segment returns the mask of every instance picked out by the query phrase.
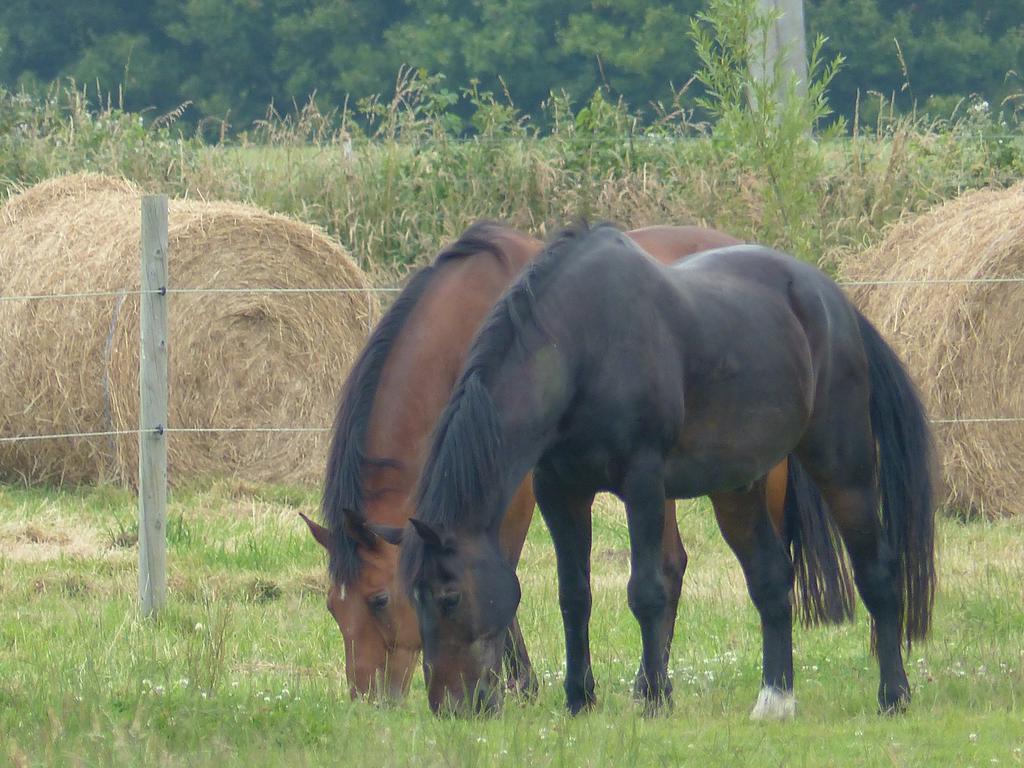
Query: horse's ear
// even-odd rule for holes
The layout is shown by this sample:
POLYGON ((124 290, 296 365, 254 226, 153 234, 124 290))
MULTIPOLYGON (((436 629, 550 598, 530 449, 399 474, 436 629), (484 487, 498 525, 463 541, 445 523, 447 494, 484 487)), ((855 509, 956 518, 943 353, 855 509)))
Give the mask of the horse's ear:
POLYGON ((414 517, 409 520, 417 533, 428 547, 441 550, 445 548, 444 537, 441 529, 414 517))
POLYGON ((405 528, 401 527, 390 526, 374 524, 366 524, 366 528, 382 540, 388 543, 396 546, 400 545, 402 540, 405 528))
POLYGON ((373 549, 377 547, 379 543, 378 535, 366 521, 363 516, 354 510, 347 508, 342 508, 345 532, 352 539, 360 545, 368 549, 373 549))
POLYGON ((304 520, 315 540, 330 553, 333 551, 333 543, 328 529, 311 519, 300 511, 299 516, 304 520))

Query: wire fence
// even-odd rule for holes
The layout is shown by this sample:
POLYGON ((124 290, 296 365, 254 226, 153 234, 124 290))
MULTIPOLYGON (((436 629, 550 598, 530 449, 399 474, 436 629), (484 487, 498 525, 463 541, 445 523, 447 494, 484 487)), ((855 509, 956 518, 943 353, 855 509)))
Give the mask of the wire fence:
MULTIPOLYGON (((374 294, 392 295, 400 292, 403 288, 395 286, 375 286, 362 288, 342 287, 283 287, 167 288, 151 291, 144 291, 137 288, 61 293, 17 295, 0 295, 0 302, 30 302, 54 300, 71 301, 110 298, 140 297, 145 294, 166 296, 208 294, 288 294, 292 295, 315 294, 374 294)), ((172 434, 306 433, 315 434, 330 432, 330 428, 311 426, 276 426, 238 427, 225 425, 221 426, 191 427, 160 426, 153 430, 133 429, 118 429, 84 432, 58 432, 43 434, 0 436, 0 444, 69 439, 82 439, 136 435, 147 433, 172 434)), ((836 282, 842 287, 887 287, 928 286, 962 284, 1024 284, 1024 276, 997 276, 970 278, 945 278, 905 280, 841 280, 836 282)), ((931 419, 931 423, 937 425, 964 424, 1007 424, 1024 422, 1024 415, 985 415, 976 417, 940 417, 931 419)))

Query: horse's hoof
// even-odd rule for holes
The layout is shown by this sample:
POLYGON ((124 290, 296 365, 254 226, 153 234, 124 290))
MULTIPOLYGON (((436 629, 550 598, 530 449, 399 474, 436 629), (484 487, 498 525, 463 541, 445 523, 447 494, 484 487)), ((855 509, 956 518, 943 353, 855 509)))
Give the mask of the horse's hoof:
POLYGON ((649 683, 641 665, 635 675, 633 689, 633 696, 636 701, 643 702, 647 698, 649 683))
POLYGON ((911 701, 911 696, 909 685, 905 683, 895 687, 892 694, 889 693, 889 689, 884 686, 880 686, 878 697, 880 714, 889 716, 903 714, 907 709, 911 701))
POLYGON ((593 709, 596 705, 597 700, 595 692, 592 690, 575 691, 571 692, 567 691, 567 708, 570 714, 575 716, 586 710, 593 709))
POLYGON ((510 693, 531 702, 537 699, 539 688, 539 681, 537 677, 531 669, 527 673, 519 675, 518 677, 509 677, 507 683, 507 688, 510 693))
POLYGON ((796 700, 792 691, 784 691, 774 686, 764 686, 759 693, 755 706, 749 717, 753 720, 782 720, 793 719, 796 714, 796 700))
POLYGON ((575 716, 592 709, 596 706, 596 698, 583 698, 567 701, 567 707, 569 714, 575 716))
POLYGON ((643 701, 643 709, 642 713, 645 718, 652 718, 672 713, 673 703, 670 693, 666 692, 660 696, 652 698, 648 698, 643 701))
POLYGON ((634 682, 633 695, 635 700, 642 704, 644 717, 653 717, 672 711, 672 683, 666 677, 660 691, 653 691, 646 675, 639 672, 634 682))
MULTIPOLYGON (((655 698, 652 694, 649 680, 641 668, 637 673, 634 681, 633 690, 633 696, 635 700, 642 703, 655 698)), ((671 702, 670 701, 673 688, 671 679, 665 676, 661 685, 661 694, 657 698, 671 702)))

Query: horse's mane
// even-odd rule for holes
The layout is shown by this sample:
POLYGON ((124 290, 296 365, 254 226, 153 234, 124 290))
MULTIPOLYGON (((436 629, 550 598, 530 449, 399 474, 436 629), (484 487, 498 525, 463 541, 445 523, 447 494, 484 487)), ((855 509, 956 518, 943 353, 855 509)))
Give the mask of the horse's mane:
MULTIPOLYGON (((430 451, 421 475, 416 495, 416 516, 425 522, 439 525, 484 528, 492 521, 477 517, 481 509, 492 509, 499 486, 503 437, 499 417, 486 385, 493 374, 515 344, 520 342, 525 328, 541 328, 535 312, 537 300, 592 233, 615 228, 609 224, 600 224, 592 228, 584 222, 562 229, 495 305, 473 343, 462 374, 433 434, 430 451)), ((422 570, 423 546, 419 536, 409 535, 403 542, 400 568, 405 585, 411 586, 422 570)))
POLYGON ((346 380, 335 419, 328 455, 322 504, 322 516, 330 532, 333 543, 330 566, 331 577, 340 584, 351 584, 358 576, 361 564, 356 543, 346 532, 344 509, 363 514, 364 491, 363 472, 366 467, 397 467, 395 459, 368 456, 365 451, 374 400, 383 370, 395 342, 402 332, 409 316, 445 264, 483 253, 489 254, 506 263, 508 258, 498 239, 509 231, 503 225, 492 221, 481 221, 474 224, 455 242, 440 252, 431 264, 416 272, 374 330, 346 380))

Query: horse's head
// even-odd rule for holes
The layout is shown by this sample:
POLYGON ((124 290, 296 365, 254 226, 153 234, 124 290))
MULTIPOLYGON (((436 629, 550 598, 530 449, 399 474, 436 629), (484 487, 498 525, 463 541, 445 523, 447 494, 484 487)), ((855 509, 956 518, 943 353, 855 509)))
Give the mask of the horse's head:
POLYGON ((415 533, 405 533, 402 573, 414 605, 423 642, 424 670, 430 707, 437 714, 449 712, 459 714, 497 711, 501 705, 503 690, 500 680, 503 647, 521 597, 519 580, 490 535, 474 532, 451 533, 441 526, 412 518, 410 522, 415 533))
MULTIPOLYGON (((345 585, 332 578, 328 593, 327 606, 341 630, 345 647, 345 668, 350 694, 354 698, 363 696, 385 700, 399 700, 407 693, 420 648, 420 641, 413 609, 397 581, 398 548, 387 541, 389 529, 368 526, 358 515, 346 513, 347 533, 358 545, 361 565, 357 578, 345 585)), ((331 554, 334 545, 327 529, 300 513, 314 538, 331 554)))

